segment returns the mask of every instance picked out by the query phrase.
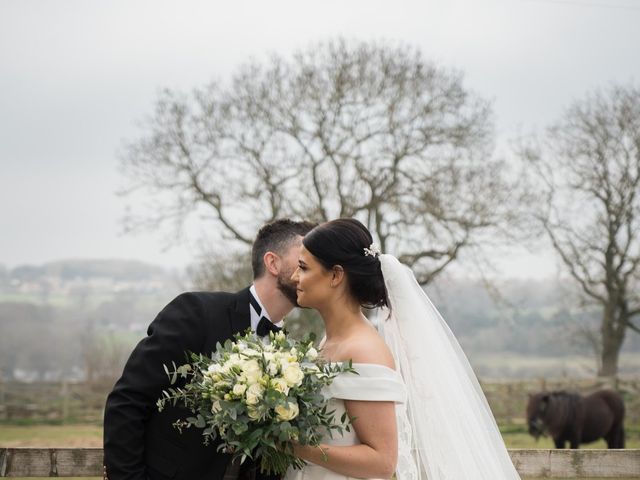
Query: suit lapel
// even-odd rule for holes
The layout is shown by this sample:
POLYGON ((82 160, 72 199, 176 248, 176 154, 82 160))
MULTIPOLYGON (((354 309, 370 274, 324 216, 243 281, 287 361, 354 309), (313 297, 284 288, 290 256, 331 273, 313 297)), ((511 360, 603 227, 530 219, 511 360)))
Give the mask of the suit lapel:
POLYGON ((249 286, 236 294, 236 298, 235 303, 232 303, 229 308, 229 319, 232 336, 238 333, 243 333, 250 327, 249 290, 249 286))

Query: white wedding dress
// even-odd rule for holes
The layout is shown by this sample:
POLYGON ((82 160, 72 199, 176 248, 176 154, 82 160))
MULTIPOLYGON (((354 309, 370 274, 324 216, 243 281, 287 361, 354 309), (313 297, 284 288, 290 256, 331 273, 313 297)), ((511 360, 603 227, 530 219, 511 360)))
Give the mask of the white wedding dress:
MULTIPOLYGON (((332 384, 323 392, 326 397, 330 398, 329 408, 335 411, 334 417, 337 421, 346 412, 344 400, 385 401, 391 401, 396 403, 396 409, 403 410, 406 397, 406 390, 402 378, 399 373, 386 366, 373 364, 354 363, 353 367, 359 374, 344 373, 335 378, 332 384)), ((290 468, 283 480, 347 480, 351 478, 332 471, 320 465, 309 463, 303 470, 297 470, 290 468)), ((340 446, 346 446, 355 445, 360 443, 355 431, 352 427, 349 432, 345 431, 343 436, 334 433, 334 438, 326 437, 321 441, 325 444, 340 446)))
MULTIPOLYGON (((398 426, 398 461, 395 474, 396 480, 520 480, 520 476, 514 467, 488 403, 468 360, 450 329, 415 278, 411 270, 391 255, 381 254, 379 258, 391 309, 384 312, 379 323, 379 331, 393 354, 397 371, 383 366, 368 364, 353 364, 361 375, 341 374, 325 392, 340 416, 344 411, 344 400, 395 401, 398 426)), ((345 480, 349 478, 317 465, 309 465, 302 470, 290 470, 284 480, 345 480)), ((340 438, 326 439, 324 443, 336 445, 352 445, 360 442, 353 431, 340 438)))

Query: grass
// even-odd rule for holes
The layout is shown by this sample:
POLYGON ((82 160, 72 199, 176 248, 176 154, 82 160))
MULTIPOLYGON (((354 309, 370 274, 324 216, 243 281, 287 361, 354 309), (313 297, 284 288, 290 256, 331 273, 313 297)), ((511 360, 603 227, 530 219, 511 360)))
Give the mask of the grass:
POLYGON ((102 447, 102 426, 96 425, 0 425, 0 447, 40 447, 44 448, 61 447, 102 447))
MULTIPOLYGON (((102 426, 95 424, 80 424, 52 425, 48 424, 32 425, 12 425, 2 424, 0 428, 0 447, 40 447, 44 448, 61 447, 102 447, 102 426)), ((548 437, 542 437, 537 441, 526 432, 523 426, 514 425, 501 427, 505 443, 508 448, 543 449, 554 448, 552 439, 548 437)), ((627 448, 633 448, 640 449, 640 428, 627 427, 627 448)), ((607 448, 603 439, 593 443, 581 446, 581 448, 607 448)))

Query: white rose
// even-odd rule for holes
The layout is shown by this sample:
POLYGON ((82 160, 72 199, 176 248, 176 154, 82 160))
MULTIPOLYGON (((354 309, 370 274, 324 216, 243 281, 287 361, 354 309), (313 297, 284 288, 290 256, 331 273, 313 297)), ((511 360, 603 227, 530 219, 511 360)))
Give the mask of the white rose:
POLYGON ((280 360, 279 363, 280 370, 284 372, 289 366, 291 362, 289 362, 289 360, 285 358, 280 360))
POLYGON ((254 408, 249 408, 247 412, 247 416, 248 415, 250 419, 255 420, 259 420, 261 417, 262 416, 259 410, 254 408))
POLYGON ((292 387, 294 386, 298 386, 301 384, 304 377, 304 374, 297 363, 290 363, 283 371, 283 376, 288 385, 292 387))
POLYGON ((299 408, 297 403, 293 402, 287 402, 287 405, 279 405, 275 407, 275 411, 279 420, 283 421, 287 421, 291 420, 296 417, 299 413, 299 408))
POLYGON ((237 354, 231 354, 228 360, 225 364, 225 365, 230 370, 237 367, 241 367, 245 361, 241 355, 237 354))
POLYGON ((261 368, 257 360, 253 359, 252 360, 248 360, 243 362, 241 365, 242 370, 245 374, 249 372, 261 372, 261 368))
POLYGON ((316 349, 312 347, 312 348, 309 349, 306 354, 306 358, 310 361, 314 361, 317 359, 318 355, 318 353, 316 349))
POLYGON ((246 380, 246 383, 249 385, 257 384, 261 377, 261 373, 258 369, 258 371, 252 371, 244 373, 243 376, 246 380))
POLYGON ((267 365, 267 372, 270 376, 274 376, 277 375, 278 371, 278 364, 275 362, 269 362, 267 365))
POLYGON ((271 386, 277 391, 278 391, 287 395, 289 391, 289 387, 286 381, 282 378, 273 378, 270 382, 271 386))
POLYGON ((244 394, 247 389, 247 386, 243 384, 239 383, 237 384, 235 384, 233 388, 233 393, 238 396, 240 396, 244 394))
POLYGON ((259 403, 262 398, 264 391, 264 387, 258 383, 254 383, 247 388, 246 393, 246 403, 249 405, 255 405, 259 403))

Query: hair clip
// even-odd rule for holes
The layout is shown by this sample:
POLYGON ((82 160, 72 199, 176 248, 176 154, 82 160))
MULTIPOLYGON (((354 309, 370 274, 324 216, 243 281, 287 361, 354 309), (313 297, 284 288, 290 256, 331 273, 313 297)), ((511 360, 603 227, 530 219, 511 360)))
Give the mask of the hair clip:
POLYGON ((381 251, 379 247, 376 243, 372 243, 368 248, 364 247, 364 255, 367 256, 371 256, 375 258, 377 258, 381 253, 381 251))

